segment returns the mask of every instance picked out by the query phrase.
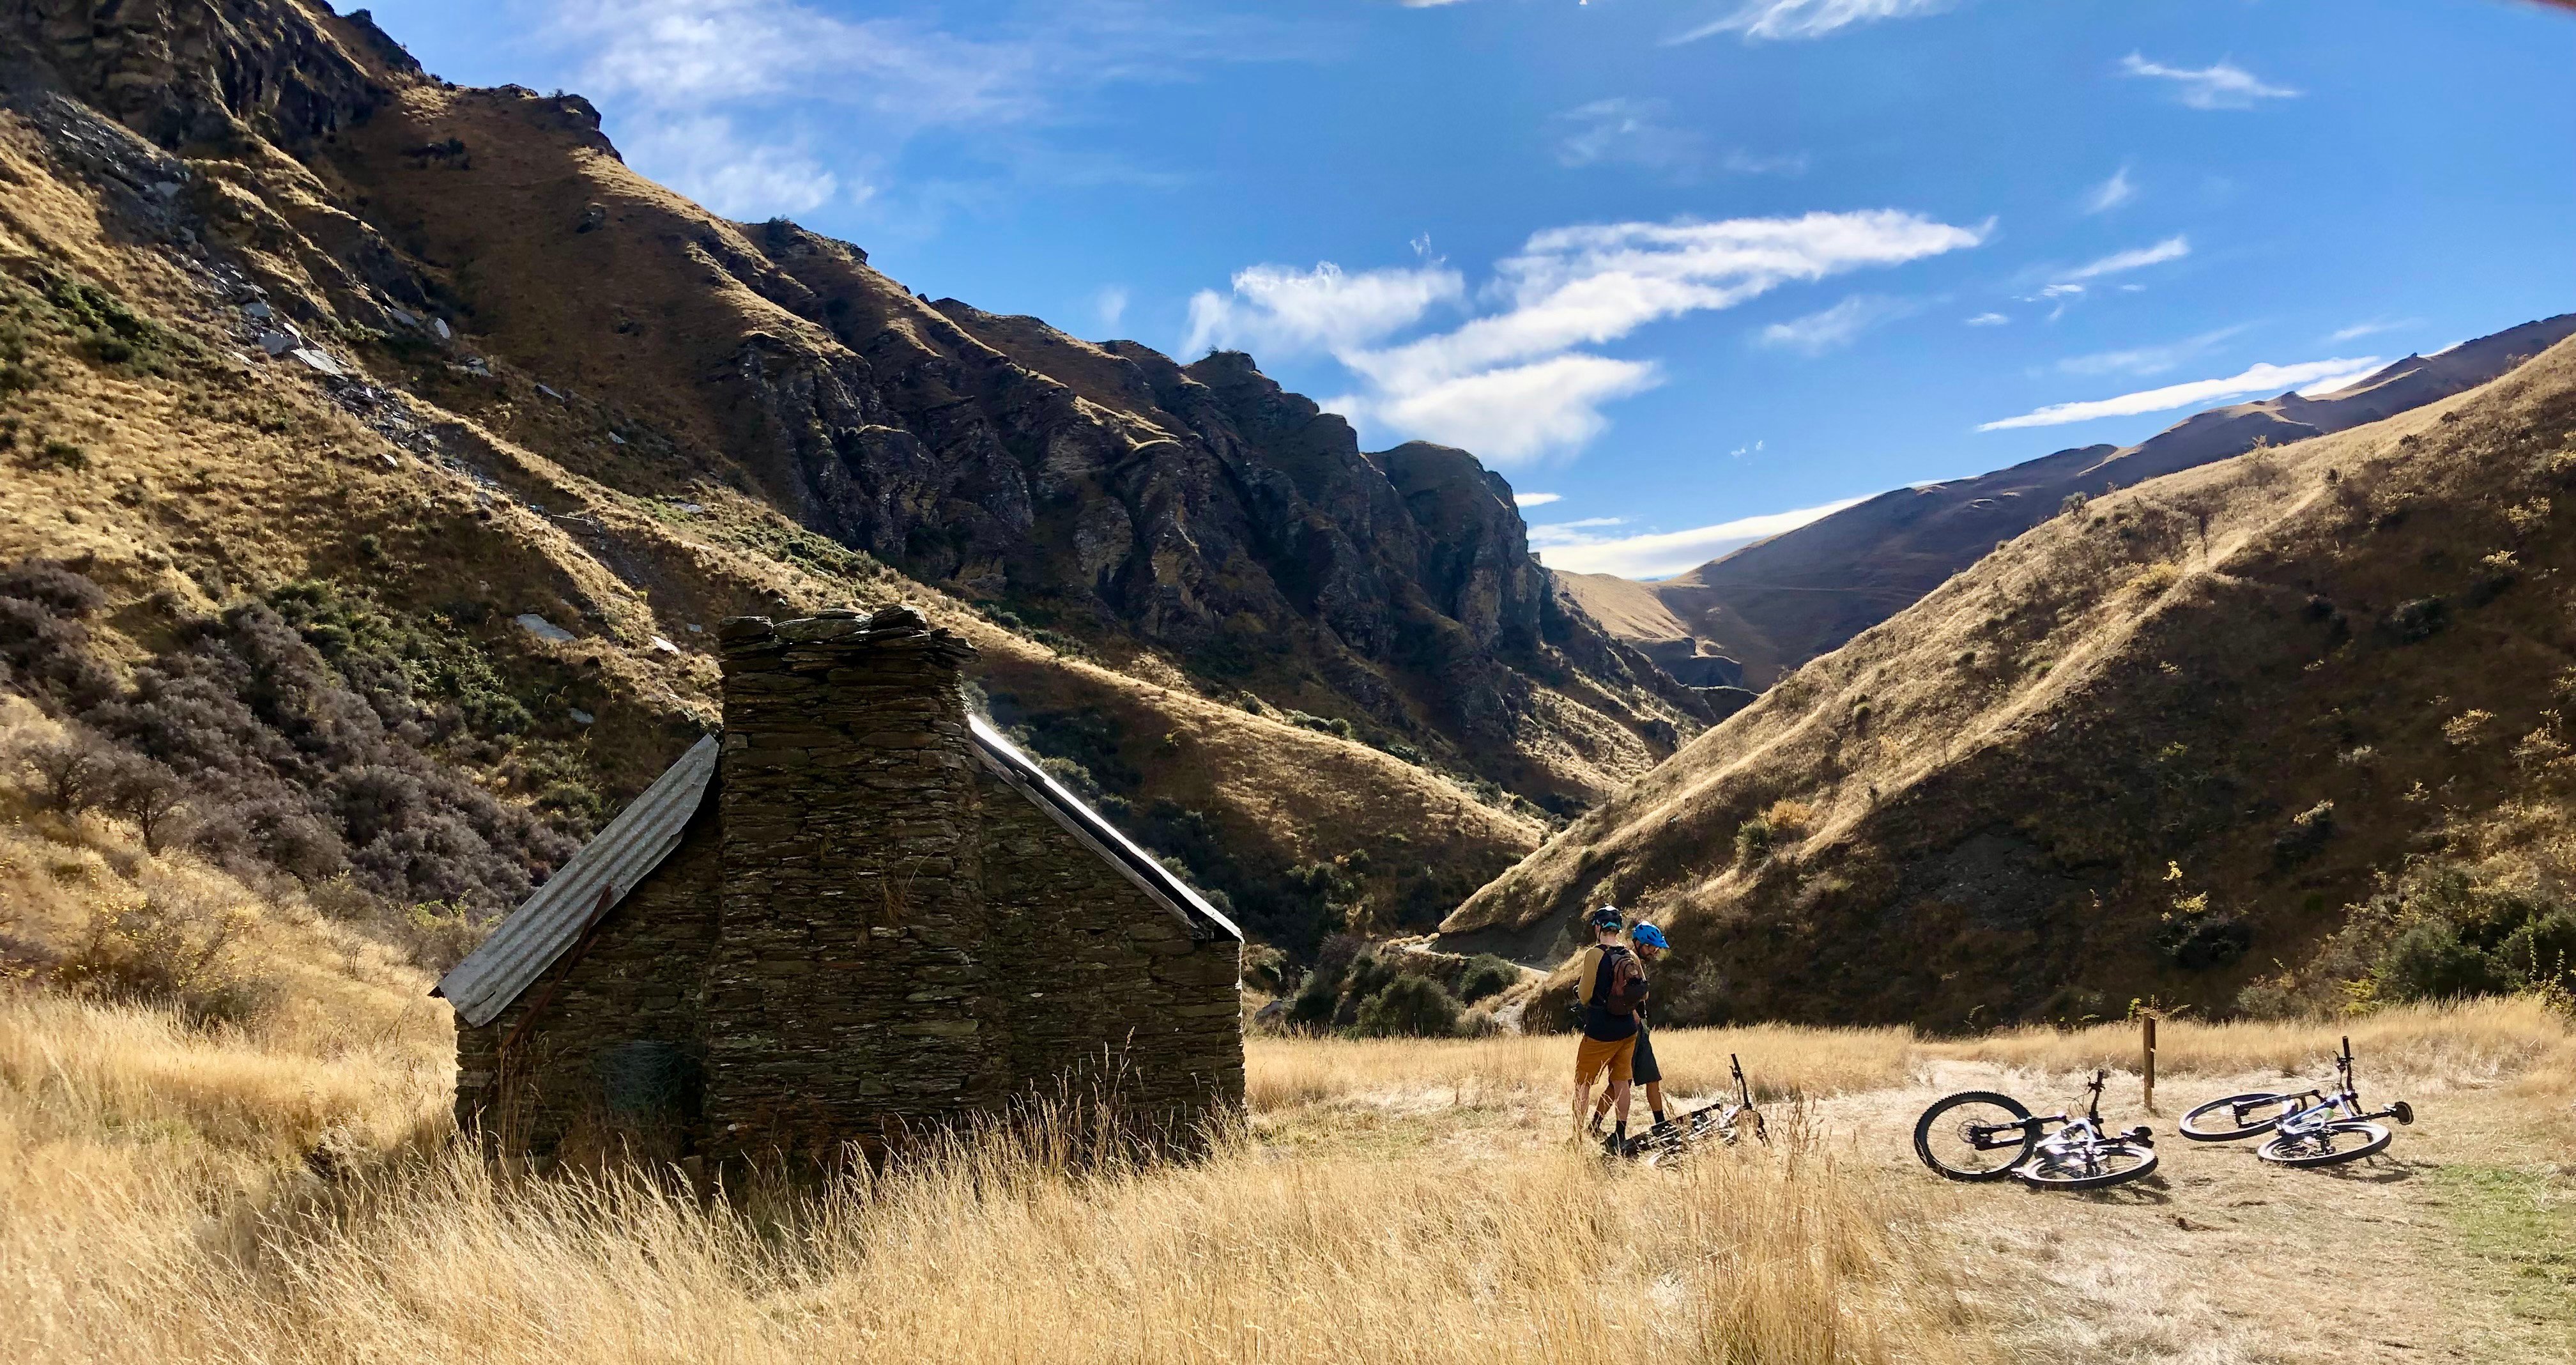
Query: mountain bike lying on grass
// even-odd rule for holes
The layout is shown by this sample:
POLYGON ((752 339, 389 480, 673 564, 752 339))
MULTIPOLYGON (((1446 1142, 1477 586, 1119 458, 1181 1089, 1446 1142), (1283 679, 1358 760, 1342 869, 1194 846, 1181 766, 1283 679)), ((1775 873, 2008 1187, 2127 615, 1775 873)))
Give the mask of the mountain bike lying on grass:
POLYGON ((1733 1147, 1748 1134, 1757 1141, 1768 1143, 1767 1123, 1752 1101, 1746 1076, 1736 1055, 1730 1054, 1730 1069, 1739 1094, 1732 1100, 1721 1099, 1635 1136, 1616 1155, 1641 1160, 1648 1165, 1670 1165, 1684 1158, 1701 1142, 1713 1138, 1733 1147))
POLYGON ((2037 1188, 2075 1190, 2100 1188, 2142 1178, 2157 1167, 2150 1129, 2142 1125, 2113 1135, 2105 1128, 2098 1108, 2108 1072, 2098 1070, 2088 1085, 2091 1103, 2081 1118, 2062 1113, 2038 1117, 2016 1099, 1997 1092, 1967 1091, 1940 1099, 1923 1113, 1915 1128, 1914 1143, 1919 1159, 1944 1178, 1961 1181, 1991 1181, 2013 1176, 2037 1188))
POLYGON ((2178 1126, 2185 1137, 2201 1141, 2231 1141, 2270 1132, 2276 1135, 2256 1150, 2258 1158, 2287 1166, 2312 1167, 2335 1165, 2375 1154, 2390 1146, 2393 1131, 2374 1120, 2393 1116, 2401 1125, 2411 1125, 2415 1116, 2410 1104, 2400 1099, 2384 1110, 2363 1113, 2354 1079, 2352 1050, 2347 1036, 2337 1060, 2338 1082, 2332 1094, 2318 1088, 2296 1093, 2252 1092, 2215 1100, 2188 1111, 2178 1126))

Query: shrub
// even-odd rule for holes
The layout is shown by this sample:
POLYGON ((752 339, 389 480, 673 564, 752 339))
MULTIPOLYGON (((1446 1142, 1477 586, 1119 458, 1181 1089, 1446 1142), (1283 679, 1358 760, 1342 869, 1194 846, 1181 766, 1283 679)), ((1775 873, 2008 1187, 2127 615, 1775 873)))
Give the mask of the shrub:
POLYGON ((75 733, 60 739, 23 744, 16 752, 17 763, 31 775, 36 785, 32 794, 43 806, 67 816, 93 808, 104 799, 120 753, 87 734, 75 733))
POLYGON ((1760 861, 1768 856, 1775 842, 1775 831, 1765 817, 1757 815, 1738 825, 1734 840, 1735 856, 1739 864, 1750 865, 1760 861))
POLYGON ((1473 1003, 1508 989, 1521 979, 1522 973, 1514 963, 1493 954, 1480 954, 1467 964, 1459 979, 1458 994, 1464 1002, 1473 1003))
POLYGON ((105 999, 172 1008, 198 1023, 245 1022, 263 1012, 275 995, 274 983, 248 970, 238 953, 239 943, 255 921, 248 909, 213 910, 185 898, 157 892, 138 903, 95 909, 84 941, 49 970, 51 982, 76 993, 105 999))
POLYGON ((1335 981, 1320 970, 1309 973, 1291 1002, 1287 1018, 1292 1025, 1307 1028, 1319 1028, 1329 1025, 1339 1005, 1340 995, 1335 981))
POLYGON ((2394 1001, 2435 1000, 2498 993, 2507 985, 2487 954, 2463 940, 2458 929, 2446 920, 2424 919, 2406 928, 2388 945, 2373 975, 2380 997, 2394 1001))
POLYGON ((2491 955, 2502 975, 2516 987, 2527 989, 2555 987, 2561 990, 2576 990, 2576 913, 2562 908, 2524 923, 2505 937, 2491 955))
POLYGON ((391 919, 389 927, 413 964, 443 976, 479 944, 494 923, 492 919, 475 917, 464 907, 431 900, 413 905, 391 919))
POLYGON ((1426 977, 1404 974, 1398 975, 1360 1005, 1355 1021, 1355 1033, 1370 1037, 1452 1037, 1460 1033, 1462 1010, 1459 1000, 1438 983, 1426 977))

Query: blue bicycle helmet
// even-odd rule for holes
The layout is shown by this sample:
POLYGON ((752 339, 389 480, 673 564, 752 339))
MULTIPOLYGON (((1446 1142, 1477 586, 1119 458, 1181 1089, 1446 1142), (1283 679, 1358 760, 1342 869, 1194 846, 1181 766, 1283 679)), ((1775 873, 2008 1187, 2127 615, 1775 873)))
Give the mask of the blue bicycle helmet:
POLYGON ((1669 950, 1670 944, 1660 929, 1653 924, 1639 922, 1631 932, 1632 941, 1639 947, 1650 947, 1660 950, 1669 950))

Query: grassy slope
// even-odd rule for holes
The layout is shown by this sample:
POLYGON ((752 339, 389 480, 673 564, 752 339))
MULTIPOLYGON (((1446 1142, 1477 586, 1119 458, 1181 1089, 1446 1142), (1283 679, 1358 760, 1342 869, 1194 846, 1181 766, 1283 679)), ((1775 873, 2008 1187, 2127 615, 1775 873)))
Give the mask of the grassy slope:
POLYGON ((1912 1020, 1934 1026, 2115 1011, 2132 995, 2216 1006, 2277 960, 2294 966, 2378 875, 2435 848, 2502 876, 2554 875, 2565 848, 2551 813, 2567 779, 2556 688, 2571 659, 2569 485, 2576 462, 2576 345, 2564 344, 2486 388, 2370 426, 2145 483, 2036 528, 1908 610, 1802 670, 1474 896, 1445 926, 1452 940, 1546 953, 1577 905, 1611 898, 1667 923, 1681 944, 1668 998, 1687 1013, 1912 1020), (2181 900, 2249 927, 2253 950, 2233 966, 2197 972, 2174 967, 2157 946, 2181 900), (1783 834, 1771 856, 1738 861, 1738 829, 1782 800, 1783 834), (2324 833, 2295 819, 2332 801, 2324 833), (2402 605, 2439 596, 2437 623, 2402 605))
MULTIPOLYGON (((543 399, 532 376, 499 361, 490 380, 417 364, 365 343, 353 348, 392 383, 428 371, 412 406, 459 469, 404 452, 338 408, 300 366, 246 359, 228 306, 105 216, 89 188, 57 176, 32 130, 0 115, 0 174, 10 185, 0 216, 0 269, 24 289, 49 276, 90 279, 169 330, 158 369, 93 363, 52 335, 33 338, 37 385, 0 403, 15 451, 0 456, 0 560, 38 554, 78 559, 119 598, 113 623, 137 640, 157 639, 175 609, 212 610, 237 592, 315 576, 371 590, 393 609, 479 614, 478 642, 510 671, 555 667, 582 680, 540 724, 582 743, 613 796, 635 791, 718 714, 708 637, 687 630, 731 615, 910 597, 979 645, 981 680, 1032 708, 1109 716, 1120 722, 1144 803, 1167 797, 1208 813, 1244 852, 1278 865, 1384 846, 1387 831, 1408 832, 1407 856, 1481 877, 1537 842, 1536 822, 1479 803, 1453 783, 1365 746, 1251 715, 1184 690, 1147 660, 1124 672, 1083 662, 985 622, 958 603, 799 531, 762 498, 695 479, 675 486, 706 510, 678 511, 646 452, 607 441, 622 411, 543 399), (541 645, 507 624, 519 612, 537 612, 581 637, 569 645, 541 645), (1164 734, 1180 736, 1201 762, 1165 763, 1164 734), (47 446, 78 446, 82 465, 45 458, 47 446), (575 704, 600 717, 586 732, 565 718, 575 704), (656 634, 683 644, 676 657, 650 646, 656 634)), ((254 204, 321 205, 325 191, 302 166, 254 144, 241 162, 197 168, 212 183, 256 187, 254 204)), ((258 231, 260 272, 274 280, 299 280, 311 246, 281 219, 258 231)), ((611 162, 628 194, 662 194, 611 162)))

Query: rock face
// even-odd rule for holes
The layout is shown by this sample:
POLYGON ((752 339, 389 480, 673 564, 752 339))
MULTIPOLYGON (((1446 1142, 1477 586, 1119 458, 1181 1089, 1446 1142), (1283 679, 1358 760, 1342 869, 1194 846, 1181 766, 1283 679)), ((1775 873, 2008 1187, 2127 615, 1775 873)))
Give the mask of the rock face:
POLYGON ((1687 660, 1692 653, 1721 653, 1743 662, 1744 678, 1725 680, 1765 689, 1796 668, 1894 615, 2005 542, 2057 514, 2070 494, 2091 496, 2189 468, 2377 421, 2483 384, 2576 332, 2576 313, 2525 324, 2430 356, 2409 356, 2336 393, 2309 399, 2295 392, 2199 413, 2137 446, 2072 448, 1975 478, 1894 490, 1661 583, 1643 585, 1692 637, 1684 644, 1634 637, 1685 682, 1700 682, 1687 660))
POLYGON ((276 0, 140 7, 13 0, 0 29, 48 82, 204 169, 181 199, 206 230, 263 244, 282 268, 249 271, 279 309, 321 336, 349 327, 419 338, 423 316, 459 324, 437 342, 451 371, 474 380, 524 375, 565 406, 614 412, 622 467, 584 471, 638 494, 684 495, 709 482, 755 492, 814 530, 949 591, 1118 660, 1149 653, 1216 695, 1248 690, 1277 706, 1351 720, 1366 739, 1407 742, 1534 796, 1598 797, 1705 723, 1707 701, 1555 599, 1503 483, 1464 453, 1420 446, 1364 455, 1347 423, 1269 381, 1246 356, 1218 354, 1185 366, 1131 341, 1092 346, 1032 320, 922 299, 868 266, 865 252, 786 223, 728 224, 627 172, 580 97, 451 87, 428 76, 362 12, 340 19, 276 0))

